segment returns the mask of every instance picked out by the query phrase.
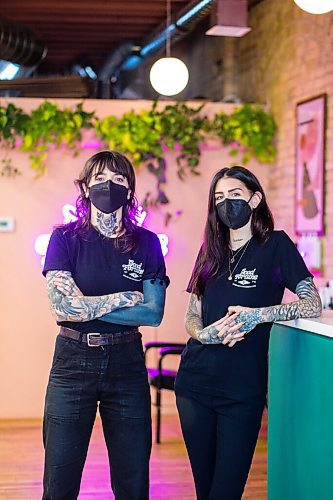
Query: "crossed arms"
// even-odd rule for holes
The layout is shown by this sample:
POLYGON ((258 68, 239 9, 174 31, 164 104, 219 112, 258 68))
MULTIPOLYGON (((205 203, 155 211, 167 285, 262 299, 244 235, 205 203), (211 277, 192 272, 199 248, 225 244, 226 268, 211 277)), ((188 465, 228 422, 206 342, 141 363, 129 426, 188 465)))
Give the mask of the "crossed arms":
POLYGON ((58 322, 67 321, 83 322, 98 319, 112 323, 139 326, 158 326, 162 319, 164 310, 166 285, 158 280, 154 281, 146 280, 143 283, 143 296, 140 292, 134 291, 119 292, 112 294, 97 296, 84 296, 76 284, 70 272, 66 271, 48 271, 46 275, 49 303, 53 314, 58 322))

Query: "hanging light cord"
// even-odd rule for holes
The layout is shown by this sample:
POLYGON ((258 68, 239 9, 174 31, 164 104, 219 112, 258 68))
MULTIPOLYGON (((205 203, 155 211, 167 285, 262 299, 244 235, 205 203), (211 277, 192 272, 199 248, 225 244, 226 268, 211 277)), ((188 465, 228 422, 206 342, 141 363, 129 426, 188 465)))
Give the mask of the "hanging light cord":
POLYGON ((167 23, 166 29, 167 33, 166 34, 166 57, 169 58, 170 56, 171 51, 170 48, 171 44, 170 37, 171 14, 171 0, 167 0, 166 3, 167 16, 166 25, 167 23))

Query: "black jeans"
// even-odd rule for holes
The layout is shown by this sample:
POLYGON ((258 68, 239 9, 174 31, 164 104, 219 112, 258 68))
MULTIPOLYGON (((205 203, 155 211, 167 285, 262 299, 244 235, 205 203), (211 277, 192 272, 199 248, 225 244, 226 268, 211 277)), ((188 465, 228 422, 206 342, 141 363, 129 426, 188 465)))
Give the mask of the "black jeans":
POLYGON ((252 398, 242 401, 220 396, 214 396, 177 389, 176 395, 182 430, 190 461, 198 500, 241 500, 251 463, 261 423, 261 419, 265 403, 265 398, 252 398))
POLYGON ((104 435, 108 451, 112 487, 116 500, 145 500, 149 498, 149 461, 151 449, 151 416, 150 395, 141 340, 128 343, 98 347, 90 347, 74 340, 58 336, 56 342, 56 347, 46 395, 43 429, 43 436, 45 451, 44 488, 43 500, 74 500, 78 497, 82 473, 98 404, 102 422, 104 435))

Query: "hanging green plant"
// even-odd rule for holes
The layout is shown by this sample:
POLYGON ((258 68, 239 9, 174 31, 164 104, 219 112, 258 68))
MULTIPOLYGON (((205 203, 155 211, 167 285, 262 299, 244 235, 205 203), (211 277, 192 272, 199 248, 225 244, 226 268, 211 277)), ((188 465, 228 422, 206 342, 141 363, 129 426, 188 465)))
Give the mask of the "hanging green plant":
POLYGON ((205 105, 193 108, 184 103, 169 104, 163 109, 158 109, 157 103, 153 103, 151 109, 138 112, 130 111, 120 117, 112 116, 99 120, 94 112, 89 113, 83 110, 83 103, 78 104, 74 109, 59 109, 57 104, 45 101, 28 115, 11 103, 6 106, 0 106, 0 146, 5 149, 5 157, 2 161, 1 175, 14 176, 19 174, 18 170, 12 164, 9 155, 11 148, 17 147, 30 153, 31 165, 38 177, 45 173, 48 155, 51 149, 64 147, 76 155, 81 151, 82 129, 94 129, 101 142, 100 146, 121 151, 132 159, 134 165, 139 168, 146 167, 156 178, 157 194, 147 193, 145 201, 146 205, 167 204, 169 200, 165 191, 167 180, 167 165, 165 159, 165 151, 171 150, 176 152, 177 172, 180 179, 184 181, 187 171, 198 176, 201 152, 200 145, 209 138, 216 138, 230 148, 230 155, 242 154, 242 163, 247 163, 252 156, 261 162, 273 162, 275 157, 275 149, 273 142, 276 127, 273 117, 258 105, 242 105, 228 115, 220 111, 211 120, 201 113, 205 105))
POLYGON ((222 144, 233 146, 229 154, 236 155, 241 151, 243 155, 241 162, 246 165, 252 156, 262 163, 271 163, 275 160, 276 149, 273 143, 274 136, 276 131, 276 125, 272 115, 265 112, 262 106, 258 105, 252 105, 246 104, 235 109, 229 116, 222 112, 216 114, 209 126, 210 133, 221 139, 222 144))
POLYGON ((162 135, 161 139, 164 145, 170 150, 181 149, 175 158, 178 166, 178 175, 183 181, 187 167, 191 173, 198 175, 199 173, 197 169, 199 165, 201 152, 200 151, 200 145, 204 139, 204 133, 205 127, 208 121, 206 116, 201 116, 200 113, 205 105, 195 108, 191 108, 183 103, 176 103, 178 104, 166 106, 162 111, 158 112, 161 120, 161 127, 162 135))
POLYGON ((19 170, 12 164, 12 160, 10 156, 10 152, 15 146, 17 138, 23 135, 26 128, 26 124, 30 117, 22 111, 23 110, 10 103, 5 107, 0 107, 0 142, 1 146, 4 150, 4 158, 1 159, 1 168, 0 170, 1 176, 14 177, 19 175, 19 170))
POLYGON ((46 101, 28 115, 23 113, 21 109, 9 103, 7 107, 0 107, 0 134, 1 144, 11 148, 18 145, 22 151, 30 152, 31 167, 36 171, 36 175, 38 176, 44 173, 46 169, 48 153, 52 147, 59 148, 63 146, 71 150, 75 156, 80 152, 78 144, 82 137, 81 133, 83 128, 90 128, 94 126, 93 122, 94 114, 83 111, 82 103, 78 104, 73 111, 68 109, 60 110, 56 104, 46 101))
POLYGON ((155 206, 159 204, 167 204, 169 201, 163 187, 166 183, 166 163, 163 156, 166 150, 178 150, 179 152, 176 157, 179 178, 184 179, 187 167, 193 174, 200 174, 195 168, 199 165, 200 157, 200 144, 203 139, 202 131, 206 118, 199 115, 203 105, 194 110, 183 103, 167 106, 161 111, 157 111, 157 103, 154 103, 150 110, 144 110, 138 113, 133 111, 125 113, 120 119, 114 116, 108 117, 96 124, 96 130, 99 137, 107 144, 110 149, 117 149, 130 156, 137 167, 146 164, 148 170, 157 178, 157 194, 154 198, 151 193, 147 193, 144 202, 144 206, 155 206))
POLYGON ((79 153, 78 143, 82 137, 82 128, 93 128, 93 123, 94 113, 88 113, 82 110, 82 103, 78 104, 73 111, 69 109, 60 110, 56 104, 46 101, 31 113, 27 129, 23 138, 23 143, 21 147, 23 151, 34 152, 29 155, 32 168, 36 171, 37 175, 44 173, 46 168, 48 152, 51 147, 59 148, 63 146, 72 151, 75 156, 79 153))
POLYGON ((162 158, 163 154, 162 147, 160 142, 161 134, 161 121, 154 107, 150 110, 143 110, 138 113, 131 111, 126 113, 119 118, 112 116, 107 117, 100 121, 96 121, 96 133, 111 150, 118 150, 132 158, 134 165, 141 166, 149 157, 162 158))

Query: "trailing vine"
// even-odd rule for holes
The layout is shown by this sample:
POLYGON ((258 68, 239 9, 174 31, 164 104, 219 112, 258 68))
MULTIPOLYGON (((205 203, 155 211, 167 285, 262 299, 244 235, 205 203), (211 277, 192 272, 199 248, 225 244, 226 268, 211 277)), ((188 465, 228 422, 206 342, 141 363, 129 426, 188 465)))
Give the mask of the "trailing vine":
POLYGON ((177 172, 180 179, 184 180, 188 172, 196 175, 200 175, 200 145, 209 138, 218 139, 222 145, 228 146, 231 155, 242 154, 241 163, 246 164, 252 156, 260 162, 273 162, 275 157, 275 148, 273 142, 276 127, 273 117, 260 106, 244 104, 228 115, 220 111, 210 120, 203 113, 204 104, 194 109, 183 103, 168 105, 160 111, 155 102, 150 109, 138 112, 130 111, 120 117, 110 116, 99 120, 95 112, 84 112, 82 102, 73 109, 60 109, 56 104, 45 101, 29 114, 25 113, 18 107, 11 103, 5 106, 0 106, 0 146, 6 151, 2 163, 1 175, 16 176, 21 172, 11 163, 10 151, 16 147, 29 153, 30 160, 37 177, 46 173, 48 154, 53 149, 66 148, 76 155, 80 152, 83 129, 93 129, 101 141, 101 146, 119 150, 130 157, 136 167, 145 166, 157 179, 157 194, 147 193, 145 201, 146 205, 168 204, 168 200, 165 190, 167 167, 164 154, 168 150, 176 151, 177 172))

